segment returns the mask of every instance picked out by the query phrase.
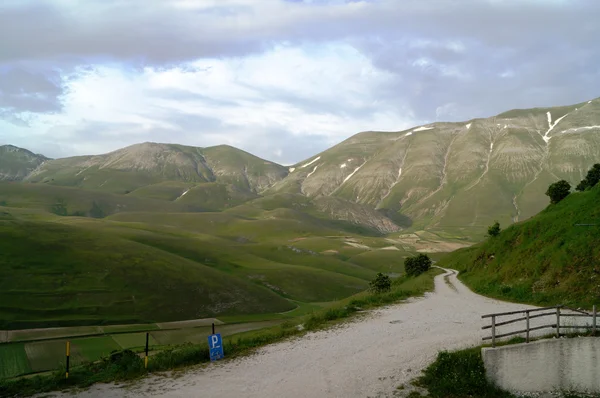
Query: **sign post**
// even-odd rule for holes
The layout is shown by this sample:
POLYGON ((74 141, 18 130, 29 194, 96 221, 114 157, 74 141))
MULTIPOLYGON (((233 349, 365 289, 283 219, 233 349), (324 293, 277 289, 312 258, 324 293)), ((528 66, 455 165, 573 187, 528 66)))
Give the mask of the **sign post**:
POLYGON ((67 341, 66 344, 66 379, 70 378, 69 377, 69 373, 70 357, 70 341, 67 341))
POLYGON ((148 367, 148 360, 149 342, 149 334, 147 331, 146 336, 145 354, 144 365, 145 363, 145 369, 149 368, 148 367))
POLYGON ((210 359, 211 361, 215 361, 224 358, 224 353, 223 349, 222 338, 220 334, 213 334, 208 336, 208 340, 210 359))

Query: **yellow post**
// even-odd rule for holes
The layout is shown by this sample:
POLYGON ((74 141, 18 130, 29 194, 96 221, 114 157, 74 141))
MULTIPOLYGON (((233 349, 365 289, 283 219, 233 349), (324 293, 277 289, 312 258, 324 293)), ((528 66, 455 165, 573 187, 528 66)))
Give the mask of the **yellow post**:
POLYGON ((145 359, 145 367, 147 370, 148 364, 148 356, 146 356, 145 359))
POLYGON ((69 375, 69 368, 70 350, 70 341, 67 341, 66 344, 66 379, 68 379, 69 375))

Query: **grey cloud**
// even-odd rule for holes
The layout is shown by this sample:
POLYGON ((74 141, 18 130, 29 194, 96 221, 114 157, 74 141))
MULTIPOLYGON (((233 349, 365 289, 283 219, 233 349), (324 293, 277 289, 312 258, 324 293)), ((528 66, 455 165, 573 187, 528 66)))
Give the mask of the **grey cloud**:
POLYGON ((0 73, 0 115, 9 120, 21 124, 26 122, 25 116, 19 114, 26 112, 45 113, 59 111, 61 107, 60 97, 63 91, 60 82, 60 76, 55 73, 48 74, 34 73, 28 71, 21 68, 14 68, 0 73))
MULTIPOLYGON (((596 0, 553 1, 547 0, 511 0, 497 1, 473 0, 382 0, 361 4, 347 4, 343 1, 284 2, 264 1, 222 1, 219 6, 199 11, 169 7, 170 2, 140 0, 125 2, 103 0, 78 8, 65 9, 51 3, 18 0, 0 8, 0 37, 11 37, 0 43, 0 67, 26 64, 44 68, 60 64, 63 70, 72 65, 114 60, 142 66, 148 64, 168 66, 197 58, 240 56, 258 52, 283 42, 293 45, 328 42, 350 43, 380 68, 393 74, 395 80, 387 86, 372 88, 376 99, 403 112, 413 112, 416 120, 464 120, 496 114, 509 109, 574 103, 600 96, 600 50, 597 43, 600 32, 600 2, 596 0), (418 66, 414 63, 426 58, 431 64, 418 66), (511 76, 500 76, 510 70, 511 76), (452 46, 460 42, 464 48, 452 46)), ((178 131, 165 130, 141 131, 138 126, 110 125, 89 125, 72 133, 75 138, 68 150, 80 153, 86 141, 113 148, 145 140, 175 140, 195 145, 231 143, 276 161, 293 162, 309 156, 331 144, 324 136, 299 137, 282 130, 254 131, 249 127, 244 137, 219 121, 175 114, 171 118, 178 131), (272 157, 280 148, 284 154, 280 160, 272 157), (106 144, 113 131, 117 138, 106 144), (128 135, 119 135, 118 131, 130 131, 128 135)), ((21 111, 44 112, 59 110, 59 93, 44 76, 32 74, 29 78, 36 87, 8 85, 13 94, 0 93, 0 118, 27 123, 17 115, 21 111)), ((338 102, 328 103, 282 91, 257 88, 268 99, 290 103, 311 114, 320 109, 324 113, 366 115, 376 110, 377 104, 356 108, 338 102)), ((216 101, 181 90, 164 90, 160 95, 170 99, 216 101)), ((236 103, 222 100, 222 106, 236 103)), ((0 91, 5 82, 0 78, 0 91)))

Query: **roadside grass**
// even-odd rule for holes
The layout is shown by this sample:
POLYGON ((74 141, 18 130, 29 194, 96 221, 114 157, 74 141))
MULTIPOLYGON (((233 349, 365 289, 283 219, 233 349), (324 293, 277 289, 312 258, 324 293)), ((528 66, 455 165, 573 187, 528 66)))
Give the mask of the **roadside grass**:
MULTIPOLYGON (((335 305, 282 323, 265 329, 241 332, 224 338, 224 350, 228 358, 244 355, 256 348, 294 336, 300 336, 310 331, 319 330, 349 318, 359 311, 397 302, 408 297, 421 295, 434 288, 433 277, 443 272, 438 269, 433 269, 426 273, 414 278, 402 277, 395 280, 391 291, 383 294, 373 294, 365 292, 346 299, 335 305)), ((121 354, 108 357, 96 362, 73 367, 67 380, 61 372, 24 378, 0 380, 0 396, 10 396, 15 395, 24 396, 73 387, 86 387, 98 382, 109 382, 135 379, 146 374, 142 360, 139 355, 126 350, 121 354)), ((148 372, 165 371, 210 361, 207 343, 169 347, 153 355, 149 362, 148 372)), ((64 356, 64 342, 58 341, 57 348, 60 344, 60 356, 64 356)))
MULTIPOLYGON (((413 381, 413 385, 427 390, 431 398, 516 398, 513 394, 503 390, 492 384, 486 378, 485 368, 480 350, 490 345, 483 345, 476 347, 450 352, 444 351, 439 353, 435 361, 424 370, 422 375, 413 381)), ((502 346, 525 343, 525 339, 521 337, 514 337, 509 340, 497 343, 497 346, 502 346)), ((559 396, 563 398, 580 398, 591 397, 591 395, 580 394, 571 392, 561 392, 559 396)), ((591 333, 569 333, 564 337, 571 338, 591 335, 591 333)), ((554 334, 537 337, 531 341, 553 338, 554 334)), ((413 396, 418 397, 422 396, 416 391, 413 396)))
POLYGON ((600 185, 589 191, 573 193, 558 204, 548 206, 545 210, 528 220, 512 225, 501 232, 499 236, 492 238, 472 247, 461 249, 449 254, 440 260, 439 266, 460 270, 459 278, 479 294, 510 301, 545 306, 561 304, 573 307, 591 308, 597 301, 600 294, 600 284, 598 284, 598 264, 600 260, 600 247, 597 243, 600 238, 600 232, 596 224, 600 217, 600 208, 597 204, 600 197, 600 185))

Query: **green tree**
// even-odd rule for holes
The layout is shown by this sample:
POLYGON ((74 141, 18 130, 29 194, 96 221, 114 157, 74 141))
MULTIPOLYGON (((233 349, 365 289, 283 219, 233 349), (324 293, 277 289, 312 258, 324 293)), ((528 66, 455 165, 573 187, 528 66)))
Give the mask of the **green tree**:
POLYGON ((600 164, 594 164, 587 174, 585 178, 577 185, 576 190, 580 192, 593 187, 600 182, 600 164))
POLYGON ((488 229, 488 236, 493 237, 495 237, 499 235, 501 231, 500 225, 498 221, 494 221, 496 222, 491 226, 488 229))
POLYGON ((425 254, 422 253, 416 256, 406 258, 404 263, 405 267, 405 271, 407 275, 412 276, 417 276, 427 271, 431 268, 432 262, 430 258, 425 254))
POLYGON ((56 203, 52 205, 50 211, 54 214, 61 216, 66 216, 68 215, 67 204, 65 200, 61 198, 56 199, 56 203))
POLYGON ((90 216, 93 218, 101 218, 105 217, 105 213, 103 209, 95 202, 97 201, 93 201, 92 207, 89 212, 90 216))
POLYGON ((554 204, 558 203, 568 196, 570 193, 571 187, 569 183, 565 180, 561 180, 557 182, 550 185, 546 193, 546 195, 550 197, 551 203, 554 204))
POLYGON ((375 293, 382 293, 387 292, 391 290, 391 285, 392 283, 390 277, 379 272, 374 279, 369 284, 371 291, 375 293))

